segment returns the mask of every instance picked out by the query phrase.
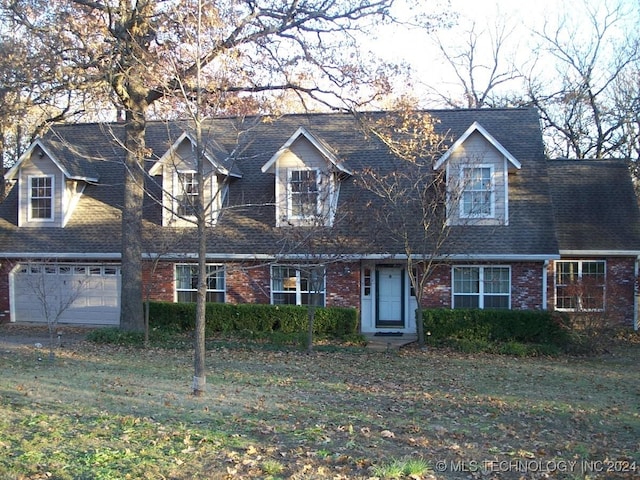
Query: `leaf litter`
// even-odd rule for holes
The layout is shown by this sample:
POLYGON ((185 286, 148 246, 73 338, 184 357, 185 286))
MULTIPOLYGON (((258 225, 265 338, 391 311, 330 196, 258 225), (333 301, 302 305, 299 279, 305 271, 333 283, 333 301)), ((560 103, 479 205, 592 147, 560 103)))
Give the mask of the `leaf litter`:
POLYGON ((199 399, 190 395, 192 356, 188 350, 154 349, 146 350, 79 343, 57 354, 55 365, 38 363, 29 347, 0 353, 3 375, 0 381, 0 476, 19 479, 214 478, 372 479, 377 478, 450 479, 459 478, 581 478, 585 465, 594 467, 587 478, 634 478, 639 472, 627 470, 640 461, 640 374, 637 367, 640 347, 632 344, 615 353, 591 358, 519 358, 484 355, 465 355, 433 349, 426 352, 414 349, 386 354, 351 349, 307 354, 289 350, 273 351, 256 348, 219 348, 208 351, 207 394, 199 399), (381 467, 401 464, 409 459, 421 459, 429 466, 418 472, 396 474, 381 467), (575 461, 572 470, 558 468, 575 461), (599 472, 606 465, 618 471, 599 472))

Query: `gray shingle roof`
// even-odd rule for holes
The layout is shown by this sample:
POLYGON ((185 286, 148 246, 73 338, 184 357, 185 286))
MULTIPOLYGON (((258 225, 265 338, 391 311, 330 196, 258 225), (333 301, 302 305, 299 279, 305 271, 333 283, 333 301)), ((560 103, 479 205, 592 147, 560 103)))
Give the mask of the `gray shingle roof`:
MULTIPOLYGON (((217 255, 268 255, 285 248, 281 229, 275 228, 275 184, 273 174, 261 173, 261 168, 300 126, 327 144, 348 170, 357 173, 352 177, 346 177, 341 184, 338 211, 348 209, 350 213, 336 223, 335 236, 341 239, 323 247, 344 253, 373 255, 404 252, 379 231, 370 231, 371 220, 377 209, 384 207, 356 181, 358 171, 365 167, 386 170, 392 165, 387 149, 378 141, 364 136, 351 115, 342 114, 301 114, 285 116, 264 121, 258 118, 243 119, 223 118, 210 120, 205 125, 204 133, 217 141, 217 153, 223 151, 231 155, 229 168, 242 173, 242 177, 230 180, 229 204, 237 207, 224 211, 217 226, 209 229, 208 249, 213 259, 217 255)), ((448 136, 450 145, 476 120, 522 164, 522 169, 510 177, 509 226, 455 227, 447 248, 447 253, 477 257, 558 255, 557 222, 565 218, 552 208, 547 170, 537 112, 532 109, 445 110, 429 112, 438 119, 437 130, 448 136)), ((124 131, 123 124, 56 125, 43 139, 47 144, 64 139, 63 145, 73 146, 72 165, 92 169, 100 181, 87 186, 71 218, 64 228, 17 228, 17 189, 13 188, 0 207, 0 251, 6 254, 35 253, 118 255, 121 249, 120 219, 123 188, 123 151, 121 147, 124 131)), ((194 230, 161 227, 161 205, 147 197, 144 207, 146 251, 150 253, 180 252, 191 253, 197 251, 194 230)), ((152 153, 146 163, 149 169, 188 127, 186 123, 149 122, 147 126, 147 143, 152 153)), ((611 247, 637 248, 637 243, 625 244, 625 235, 621 233, 611 247)), ((159 198, 158 178, 151 178, 147 187, 152 196, 159 198)), ((66 157, 67 152, 57 146, 56 153, 66 157)), ((561 173, 553 170, 554 182, 561 173)))
POLYGON ((560 249, 570 251, 580 250, 611 251, 640 250, 640 219, 636 197, 627 162, 620 160, 552 160, 548 165, 551 182, 551 190, 557 227, 556 231, 560 249))

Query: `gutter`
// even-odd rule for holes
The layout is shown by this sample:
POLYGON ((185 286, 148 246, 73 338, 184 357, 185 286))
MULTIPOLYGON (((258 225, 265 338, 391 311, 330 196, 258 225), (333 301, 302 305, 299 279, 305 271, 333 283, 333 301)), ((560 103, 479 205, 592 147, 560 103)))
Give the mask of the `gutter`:
POLYGON ((583 256, 584 257, 602 257, 606 256, 613 257, 632 257, 640 256, 640 251, 636 250, 560 250, 560 255, 564 257, 566 256, 577 257, 583 256))

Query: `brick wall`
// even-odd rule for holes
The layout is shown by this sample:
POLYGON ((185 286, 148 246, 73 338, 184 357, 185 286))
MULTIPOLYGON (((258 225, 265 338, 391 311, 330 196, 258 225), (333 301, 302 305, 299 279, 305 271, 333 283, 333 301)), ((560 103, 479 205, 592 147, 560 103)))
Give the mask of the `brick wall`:
POLYGON ((149 293, 150 299, 154 301, 160 301, 173 302, 175 297, 174 294, 174 263, 165 261, 159 262, 155 265, 151 262, 143 262, 143 270, 142 274, 143 288, 143 294, 146 299, 147 288, 151 289, 149 293))
POLYGON ((512 283, 511 288, 512 293, 511 300, 511 307, 515 310, 538 310, 543 309, 543 276, 544 264, 541 262, 526 262, 521 263, 511 263, 511 279, 512 283))
POLYGON ((360 298, 361 270, 359 261, 350 263, 337 263, 330 265, 327 269, 326 290, 326 305, 340 307, 353 307, 360 310, 360 298))
POLYGON ((452 289, 451 266, 447 265, 436 266, 436 268, 430 276, 424 290, 423 303, 423 308, 451 308, 451 303, 452 289))
MULTIPOLYGON (((543 263, 537 262, 503 264, 511 267, 511 294, 512 309, 542 309, 542 279, 543 263)), ((426 284, 423 304, 423 308, 450 308, 452 301, 452 290, 451 265, 441 265, 436 268, 426 284)), ((501 265, 495 263, 483 265, 501 265)))
POLYGON ((245 303, 270 304, 270 267, 267 265, 243 263, 245 264, 226 264, 226 302, 236 304, 245 303))
MULTIPOLYGON (((235 304, 242 303, 270 304, 270 266, 258 263, 227 263, 225 276, 226 284, 226 302, 235 304)), ((358 262, 353 263, 337 263, 328 266, 326 283, 327 287, 326 298, 326 306, 332 306, 351 307, 360 308, 360 266, 358 262)), ((143 270, 143 282, 147 285, 150 280, 152 285, 151 299, 158 301, 174 301, 174 264, 170 262, 161 262, 154 268, 150 262, 145 262, 143 270)))

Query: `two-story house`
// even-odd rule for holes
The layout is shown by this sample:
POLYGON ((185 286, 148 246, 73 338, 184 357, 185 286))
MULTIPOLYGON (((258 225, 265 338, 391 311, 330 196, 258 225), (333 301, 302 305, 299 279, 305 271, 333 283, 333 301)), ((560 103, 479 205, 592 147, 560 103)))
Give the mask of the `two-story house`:
MULTIPOLYGON (((416 300, 407 269, 407 248, 379 222, 386 212, 394 211, 361 180, 365 171, 390 174, 404 165, 377 137, 367 134, 353 116, 345 114, 305 114, 266 118, 217 118, 206 121, 200 146, 187 122, 150 122, 147 127, 146 194, 144 209, 144 285, 153 300, 195 301, 196 257, 195 200, 203 198, 206 206, 208 301, 238 303, 305 304, 312 298, 321 305, 357 307, 363 332, 414 332, 416 300), (197 176, 198 157, 204 161, 202 180, 197 176)), ((534 109, 432 110, 436 130, 446 139, 446 148, 429 159, 433 172, 446 183, 442 209, 448 237, 436 248, 421 241, 419 228, 408 237, 425 256, 437 256, 437 264, 424 289, 424 307, 535 309, 599 312, 616 321, 638 328, 636 286, 640 254, 640 216, 629 170, 623 161, 551 161, 545 157, 538 115, 534 109)), ((44 322, 41 297, 70 302, 59 322, 114 325, 119 323, 121 228, 124 168, 123 124, 59 124, 35 141, 7 173, 8 195, 0 206, 0 312, 6 322, 44 322)), ((379 111, 366 116, 376 119, 386 114, 379 111)))

